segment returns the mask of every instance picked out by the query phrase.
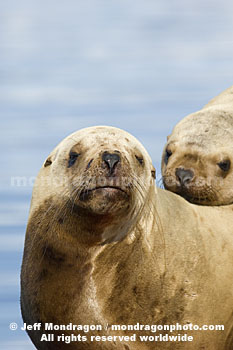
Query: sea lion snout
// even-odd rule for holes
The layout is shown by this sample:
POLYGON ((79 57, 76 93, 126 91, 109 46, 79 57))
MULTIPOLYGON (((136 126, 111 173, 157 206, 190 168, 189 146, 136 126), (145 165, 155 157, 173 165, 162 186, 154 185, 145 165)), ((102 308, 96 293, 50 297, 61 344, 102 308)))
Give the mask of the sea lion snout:
POLYGON ((106 151, 102 153, 102 160, 105 166, 106 164, 108 169, 111 175, 113 174, 115 170, 117 165, 120 161, 121 160, 120 155, 119 153, 110 153, 106 151))
POLYGON ((181 168, 177 168, 175 172, 175 174, 181 186, 185 186, 192 180, 194 176, 194 172, 192 170, 188 169, 181 168))

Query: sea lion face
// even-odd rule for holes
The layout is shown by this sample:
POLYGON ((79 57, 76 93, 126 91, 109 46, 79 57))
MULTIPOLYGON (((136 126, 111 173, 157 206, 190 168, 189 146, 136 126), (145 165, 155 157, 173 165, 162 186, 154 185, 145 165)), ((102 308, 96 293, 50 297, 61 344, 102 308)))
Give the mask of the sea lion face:
MULTIPOLYGON (((151 188, 154 184, 155 173, 149 156, 141 144, 132 136, 126 132, 116 128, 110 127, 90 127, 92 128, 83 129, 69 136, 60 143, 46 160, 38 178, 56 179, 52 185, 42 192, 44 196, 43 200, 52 196, 63 205, 65 211, 68 205, 72 214, 84 217, 87 217, 86 222, 92 218, 96 218, 95 225, 102 223, 113 226, 114 222, 122 229, 119 220, 123 222, 127 220, 130 226, 137 218, 138 214, 146 199, 151 188)), ((36 196, 38 202, 39 192, 36 196)))
POLYGON ((164 186, 166 189, 178 194, 193 203, 205 205, 224 205, 233 203, 233 161, 232 157, 233 145, 232 138, 233 128, 229 125, 233 120, 231 116, 212 108, 207 109, 193 114, 187 117, 177 124, 168 140, 163 152, 162 163, 162 174, 164 186))

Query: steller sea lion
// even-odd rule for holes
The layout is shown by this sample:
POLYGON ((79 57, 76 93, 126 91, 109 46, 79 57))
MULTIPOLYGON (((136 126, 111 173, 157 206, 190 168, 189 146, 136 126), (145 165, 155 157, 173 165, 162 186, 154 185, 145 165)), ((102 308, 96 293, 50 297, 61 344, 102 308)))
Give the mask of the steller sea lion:
POLYGON ((165 188, 180 195, 193 203, 205 205, 227 205, 233 203, 233 87, 231 87, 212 100, 201 110, 186 117, 177 124, 169 137, 163 152, 162 161, 162 177, 165 188))
POLYGON ((154 349, 193 350, 230 350, 233 346, 233 245, 231 223, 233 219, 233 206, 215 207, 196 206, 171 192, 156 188, 154 183, 155 171, 148 153, 136 139, 125 131, 111 127, 99 126, 80 130, 64 139, 48 157, 39 173, 34 187, 26 235, 21 277, 21 306, 23 319, 26 325, 53 323, 59 327, 54 332, 36 328, 27 331, 37 350, 150 350, 154 349), (192 324, 201 327, 205 325, 224 325, 224 331, 187 330, 192 324), (182 336, 186 335, 194 338, 189 341, 164 341, 155 337, 182 336), (82 330, 61 328, 68 324, 93 326, 87 334, 82 330), (175 329, 171 334, 160 327, 177 324, 185 326, 186 330, 175 329), (69 343, 57 339, 63 336, 73 336, 80 338, 69 343), (148 325, 142 330, 128 330, 128 325, 148 325), (55 333, 54 341, 44 341, 44 334, 55 333), (93 341, 91 337, 109 336, 111 340, 93 341), (156 334, 147 329, 151 326, 159 326, 156 334), (95 330, 94 324, 102 326, 101 330, 95 330), (112 325, 122 326, 117 332, 112 325), (142 335, 151 337, 140 339, 142 335))

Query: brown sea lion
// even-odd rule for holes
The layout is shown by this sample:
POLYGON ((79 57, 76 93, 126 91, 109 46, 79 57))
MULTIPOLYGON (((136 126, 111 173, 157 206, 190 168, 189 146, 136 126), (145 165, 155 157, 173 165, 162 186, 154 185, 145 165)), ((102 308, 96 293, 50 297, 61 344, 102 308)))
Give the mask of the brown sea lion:
POLYGON ((232 332, 233 320, 233 245, 231 223, 233 219, 233 206, 216 207, 202 207, 193 205, 173 193, 156 188, 154 184, 155 171, 150 158, 143 146, 132 136, 122 130, 110 127, 93 127, 78 131, 61 142, 46 160, 35 183, 27 229, 21 277, 21 306, 24 322, 29 325, 52 323, 57 326, 74 325, 93 325, 89 331, 62 329, 54 331, 40 329, 28 330, 28 334, 38 350, 122 350, 183 349, 228 350, 233 348, 232 332), (200 326, 207 325, 224 325, 224 331, 187 330, 192 325, 200 326), (179 336, 193 337, 192 341, 173 340, 166 341, 158 337, 179 336), (177 328, 172 332, 160 329, 166 325, 184 325, 186 329, 177 328), (69 343, 57 339, 63 335, 67 337, 73 335, 81 338, 69 343), (45 342, 43 334, 55 333, 55 340, 45 342), (150 326, 159 326, 156 334, 149 330, 150 326), (90 337, 114 337, 100 341, 90 337), (94 325, 100 325, 103 330, 95 330, 94 325), (121 326, 120 330, 114 329, 113 325, 121 326), (151 336, 142 341, 141 336, 151 336), (139 326, 148 326, 140 330, 139 326), (130 325, 136 328, 127 329, 130 325))
POLYGON ((163 152, 162 163, 162 175, 165 188, 182 196, 192 203, 207 205, 224 205, 233 203, 233 87, 231 87, 212 100, 201 110, 186 117, 177 124, 169 137, 163 152))

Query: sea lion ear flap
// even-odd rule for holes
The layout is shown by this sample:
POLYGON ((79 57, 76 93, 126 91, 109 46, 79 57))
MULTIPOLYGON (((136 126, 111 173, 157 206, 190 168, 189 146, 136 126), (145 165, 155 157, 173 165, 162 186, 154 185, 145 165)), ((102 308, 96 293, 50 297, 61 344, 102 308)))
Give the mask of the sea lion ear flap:
POLYGON ((154 179, 156 179, 156 171, 154 167, 153 167, 151 171, 151 174, 154 179))
POLYGON ((52 163, 51 157, 48 157, 44 163, 44 167, 50 166, 52 163))
POLYGON ((56 152, 52 152, 49 156, 44 163, 44 167, 47 167, 51 165, 56 158, 57 154, 57 152, 55 153, 56 152))
POLYGON ((168 135, 167 137, 167 141, 168 141, 171 135, 168 135))

